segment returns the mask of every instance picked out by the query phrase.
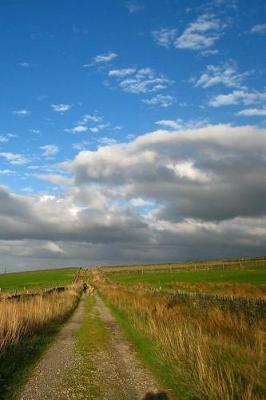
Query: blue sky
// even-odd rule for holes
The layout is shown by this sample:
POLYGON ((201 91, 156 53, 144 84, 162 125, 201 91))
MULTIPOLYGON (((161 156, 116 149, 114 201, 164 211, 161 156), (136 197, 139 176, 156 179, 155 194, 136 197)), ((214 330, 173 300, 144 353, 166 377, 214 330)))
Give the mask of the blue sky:
MULTIPOLYGON (((266 114, 265 71, 266 7, 264 1, 225 0, 203 1, 174 0, 84 1, 51 1, 41 2, 8 0, 0 3, 1 36, 0 91, 0 181, 3 192, 13 201, 21 201, 34 215, 44 211, 34 209, 33 204, 52 201, 47 208, 66 201, 64 208, 76 216, 86 211, 93 219, 98 212, 106 216, 107 209, 115 226, 110 230, 109 238, 116 237, 118 216, 125 213, 125 221, 147 227, 147 233, 162 252, 146 252, 153 245, 148 242, 142 250, 130 237, 125 245, 123 255, 118 251, 109 257, 101 255, 108 250, 102 247, 107 245, 101 232, 91 239, 78 238, 83 228, 79 226, 70 238, 65 238, 67 227, 54 236, 52 227, 56 224, 54 217, 44 216, 50 226, 45 237, 35 242, 36 234, 15 218, 13 222, 19 226, 12 234, 8 234, 10 221, 3 197, 2 242, 2 256, 8 265, 34 265, 94 262, 145 261, 156 260, 216 256, 223 253, 227 243, 221 240, 213 254, 208 254, 207 248, 201 252, 192 246, 189 251, 185 250, 190 240, 181 245, 177 236, 172 241, 171 251, 167 252, 161 232, 168 233, 178 228, 166 224, 175 223, 198 224, 215 223, 217 228, 230 219, 257 217, 257 205, 237 204, 229 216, 219 217, 225 213, 217 209, 216 216, 193 212, 186 213, 179 203, 185 201, 180 193, 178 178, 165 199, 160 192, 164 174, 149 177, 148 182, 154 178, 158 186, 146 192, 141 180, 151 159, 155 170, 163 165, 183 181, 187 179, 196 186, 198 195, 218 182, 228 185, 233 173, 237 183, 240 177, 235 173, 245 156, 238 146, 245 138, 250 144, 250 162, 258 156, 258 141, 264 138, 266 114), (209 143, 208 131, 212 125, 218 142, 212 148, 227 141, 217 160, 226 152, 234 172, 216 177, 217 165, 210 164, 210 148, 202 150, 203 143, 209 143), (191 139, 179 146, 173 155, 163 142, 156 152, 153 147, 155 135, 181 136, 193 130, 201 135, 202 128, 208 137, 191 147, 191 139), (92 247, 80 258, 81 250, 74 249, 71 257, 65 248, 70 242, 81 247, 87 243, 92 247), (30 248, 27 254, 18 253, 13 260, 9 253, 21 246, 30 248), (100 202, 92 205, 84 191, 90 191, 100 202), (144 155, 138 146, 151 138, 144 155), (216 176, 206 189, 207 177, 216 176), (130 159, 136 157, 123 167, 124 157, 130 159), (127 182, 118 171, 122 168, 127 177, 127 182), (134 190, 128 186, 134 181, 134 190), (141 154, 146 156, 142 165, 141 154), (219 125, 225 128, 221 134, 219 125), (37 248, 43 249, 39 255, 37 248)), ((229 251, 228 255, 262 253, 263 234, 259 240, 246 239, 229 251)), ((260 170, 265 160, 263 154, 252 181, 265 184, 260 170)), ((185 203, 193 203, 196 197, 191 188, 185 203)), ((44 223, 29 216, 33 226, 44 223)), ((264 193, 257 193, 261 204, 265 201, 264 193)), ((104 230, 107 224, 105 220, 98 224, 104 230)), ((247 229, 248 236, 255 225, 247 229)), ((247 219, 240 224, 248 225, 247 219)))

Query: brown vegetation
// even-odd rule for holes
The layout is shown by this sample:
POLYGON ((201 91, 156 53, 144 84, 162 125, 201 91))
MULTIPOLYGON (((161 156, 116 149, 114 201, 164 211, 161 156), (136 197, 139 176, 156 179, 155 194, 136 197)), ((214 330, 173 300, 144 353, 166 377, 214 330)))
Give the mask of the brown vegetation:
POLYGON ((49 323, 65 315, 73 309, 77 303, 80 295, 80 289, 76 286, 71 286, 62 291, 53 291, 50 293, 40 292, 39 294, 32 296, 24 296, 18 299, 13 298, 0 301, 0 352, 9 345, 18 343, 24 336, 30 336, 49 323))
POLYGON ((252 324, 240 313, 233 313, 218 307, 206 308, 192 302, 185 303, 176 301, 171 303, 167 298, 140 290, 131 290, 121 285, 114 285, 106 284, 103 280, 97 283, 101 292, 114 307, 121 311, 135 329, 139 331, 152 340, 166 365, 170 365, 177 381, 182 382, 191 396, 196 399, 231 400, 253 400, 264 399, 266 395, 265 333, 265 320, 259 318, 252 324))

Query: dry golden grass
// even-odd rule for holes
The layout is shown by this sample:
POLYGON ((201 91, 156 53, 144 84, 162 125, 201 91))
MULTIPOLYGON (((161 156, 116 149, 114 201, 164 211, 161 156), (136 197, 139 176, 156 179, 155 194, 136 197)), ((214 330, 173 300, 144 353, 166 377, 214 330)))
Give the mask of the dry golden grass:
POLYGON ((206 309, 187 304, 169 304, 165 298, 145 293, 140 290, 131 291, 121 285, 116 285, 105 284, 103 280, 99 285, 101 291, 111 304, 124 313, 135 329, 141 332, 152 340, 165 363, 172 366, 172 370, 176 380, 186 386, 188 391, 193 398, 198 399, 225 400, 260 400, 265 399, 266 393, 265 330, 265 321, 260 320, 251 326, 243 315, 230 313, 217 308, 206 309))
POLYGON ((62 292, 55 292, 51 294, 46 294, 40 293, 39 295, 32 297, 25 297, 19 300, 4 300, 0 301, 0 352, 8 345, 18 343, 23 337, 32 335, 37 331, 50 322, 59 318, 70 311, 77 303, 79 296, 79 288, 76 286, 71 286, 62 292))

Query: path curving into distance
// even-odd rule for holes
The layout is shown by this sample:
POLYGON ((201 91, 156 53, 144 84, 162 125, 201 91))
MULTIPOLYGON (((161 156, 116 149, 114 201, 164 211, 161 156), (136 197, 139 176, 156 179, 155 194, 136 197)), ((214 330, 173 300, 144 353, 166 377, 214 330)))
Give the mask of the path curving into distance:
POLYGON ((135 353, 130 342, 125 337, 116 321, 111 314, 110 311, 96 293, 93 298, 83 297, 76 311, 57 336, 55 341, 42 357, 28 382, 22 390, 19 400, 84 400, 88 399, 103 400, 156 400, 167 400, 167 396, 150 372, 142 366, 135 353), (90 301, 91 305, 87 306, 90 301))

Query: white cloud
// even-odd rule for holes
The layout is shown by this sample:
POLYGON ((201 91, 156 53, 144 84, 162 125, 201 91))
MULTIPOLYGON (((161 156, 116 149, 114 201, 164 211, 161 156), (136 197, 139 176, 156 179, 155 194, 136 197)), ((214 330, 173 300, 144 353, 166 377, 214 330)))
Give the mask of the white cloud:
POLYGON ((201 53, 201 55, 205 56, 214 55, 219 53, 219 50, 217 49, 205 49, 207 50, 202 50, 201 53))
POLYGON ((173 120, 162 120, 155 122, 155 124, 161 126, 165 129, 169 130, 194 129, 195 129, 208 126, 209 122, 208 120, 204 119, 195 120, 191 120, 185 121, 180 118, 179 119, 173 120))
POLYGON ((120 68, 122 69, 117 69, 111 70, 108 72, 108 76, 113 77, 123 78, 124 77, 132 74, 136 72, 136 69, 134 68, 120 68))
POLYGON ((10 175, 14 175, 15 173, 15 172, 9 169, 0 169, 0 175, 5 175, 9 176, 10 175))
POLYGON ((232 105, 237 105, 242 104, 247 105, 259 103, 262 103, 266 101, 266 92, 250 91, 240 90, 236 90, 231 93, 227 94, 221 94, 214 97, 210 99, 209 104, 210 106, 215 107, 225 106, 232 105))
POLYGON ((30 63, 26 62, 19 62, 19 66, 21 66, 23 68, 29 68, 30 67, 30 63))
POLYGON ((82 126, 82 124, 86 124, 88 122, 92 122, 96 123, 101 122, 103 118, 101 118, 103 117, 97 114, 84 114, 81 118, 80 122, 79 122, 82 126))
POLYGON ((168 95, 156 94, 158 95, 156 95, 149 99, 146 99, 142 100, 142 102, 148 105, 153 106, 159 106, 165 108, 170 106, 174 103, 175 99, 172 96, 168 95))
POLYGON ((93 127, 91 127, 90 126, 89 131, 93 133, 97 133, 106 128, 109 127, 110 124, 109 123, 105 123, 103 124, 99 124, 93 127))
POLYGON ((10 140, 9 139, 6 135, 0 135, 0 143, 6 143, 10 140))
POLYGON ((125 2, 125 7, 127 8, 130 13, 136 13, 143 9, 144 8, 142 4, 139 3, 141 2, 134 0, 130 0, 125 2))
POLYGON ((250 32, 252 33, 265 34, 266 32, 266 23, 264 24, 258 24, 252 27, 250 32))
POLYGON ((61 103, 59 104, 51 104, 52 109, 56 112, 63 113, 70 110, 72 106, 68 104, 65 104, 61 103))
POLYGON ((131 199, 129 203, 134 207, 142 207, 153 206, 154 204, 154 202, 146 200, 140 197, 135 198, 131 199))
POLYGON ((18 110, 13 111, 13 115, 14 114, 21 117, 29 116, 31 113, 32 112, 26 109, 20 109, 18 110))
POLYGON ((163 28, 161 29, 152 31, 152 36, 156 43, 161 46, 168 48, 172 45, 173 45, 176 38, 177 30, 175 29, 163 28))
POLYGON ((204 50, 209 48, 213 46, 215 42, 219 39, 222 33, 223 25, 219 19, 213 14, 204 14, 199 16, 195 22, 190 23, 183 33, 177 38, 175 42, 175 46, 180 49, 200 50, 204 50))
POLYGON ((43 245, 42 244, 42 249, 43 249, 49 252, 56 254, 63 254, 65 253, 63 249, 56 243, 52 242, 48 242, 43 245))
POLYGON ((136 70, 127 75, 123 75, 123 71, 130 70, 128 69, 117 70, 122 72, 122 76, 118 73, 110 75, 118 80, 118 85, 123 91, 135 94, 154 92, 166 89, 172 82, 166 77, 162 74, 156 73, 153 69, 149 68, 141 68, 136 70))
POLYGON ((118 55, 116 53, 112 52, 108 52, 106 53, 100 54, 94 57, 93 60, 94 63, 97 64, 107 63, 115 59, 118 55))
POLYGON ((193 161, 188 160, 188 161, 183 162, 179 163, 170 163, 165 166, 171 170, 173 170, 176 175, 181 178, 185 178, 189 180, 196 181, 204 183, 210 181, 210 177, 205 173, 196 168, 193 161))
POLYGON ((73 149, 80 151, 82 151, 88 149, 88 146, 92 144, 91 143, 90 141, 81 141, 83 142, 73 143, 72 148, 73 146, 73 149))
POLYGON ((1 152, 0 155, 1 156, 7 160, 10 164, 17 165, 23 165, 29 162, 28 161, 28 160, 24 155, 15 153, 7 152, 1 152))
POLYGON ((109 122, 105 122, 103 117, 96 113, 94 114, 84 114, 73 128, 69 128, 63 130, 66 132, 75 133, 82 133, 87 132, 89 131, 93 133, 97 133, 108 127, 110 127, 110 123, 109 122))
POLYGON ((98 143, 100 143, 102 145, 107 145, 109 146, 117 143, 117 140, 113 138, 107 137, 102 137, 98 139, 98 143))
POLYGON ((28 193, 33 193, 34 191, 32 187, 28 186, 29 187, 24 187, 22 190, 23 192, 28 193))
POLYGON ((175 130, 176 130, 180 129, 183 125, 182 120, 180 119, 178 120, 164 120, 156 121, 156 125, 163 126, 161 127, 169 128, 175 130))
POLYGON ((83 125, 77 125, 71 129, 66 129, 66 131, 69 131, 73 133, 83 133, 88 131, 88 127, 83 125))
POLYGON ((255 108, 246 108, 248 109, 244 109, 238 112, 237 115, 242 116, 248 116, 246 117, 253 116, 260 116, 265 117, 266 115, 266 108, 261 109, 255 108))
POLYGON ((228 63, 224 65, 207 65, 205 72, 203 73, 195 83, 196 87, 200 86, 206 88, 217 85, 223 85, 229 87, 240 87, 244 78, 249 74, 243 73, 241 74, 237 72, 237 66, 233 63, 228 63))
POLYGON ((40 147, 43 151, 42 155, 45 157, 50 157, 56 155, 59 151, 59 150, 58 146, 54 145, 55 144, 51 144, 49 145, 45 145, 40 147))

